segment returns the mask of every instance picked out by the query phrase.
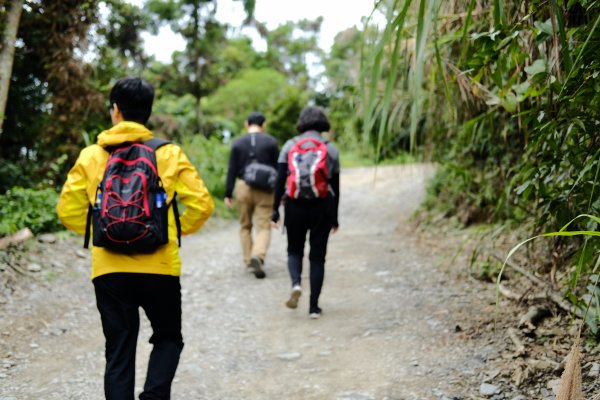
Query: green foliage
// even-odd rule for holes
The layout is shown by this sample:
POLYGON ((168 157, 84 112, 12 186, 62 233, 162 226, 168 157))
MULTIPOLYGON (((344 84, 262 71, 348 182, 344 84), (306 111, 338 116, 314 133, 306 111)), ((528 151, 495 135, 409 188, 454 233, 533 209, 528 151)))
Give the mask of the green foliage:
POLYGON ((28 228, 35 233, 52 232, 61 230, 62 226, 56 214, 55 209, 58 199, 58 194, 55 190, 51 189, 38 190, 19 187, 15 187, 0 196, 0 214, 3 217, 0 221, 0 236, 10 235, 23 228, 28 228))
POLYGON ((263 69, 259 70, 245 70, 227 84, 216 91, 213 95, 204 99, 203 108, 206 115, 211 116, 220 116, 230 121, 235 133, 243 129, 245 119, 250 112, 257 110, 265 112, 271 109, 274 104, 287 94, 287 81, 284 75, 272 69, 263 69))
POLYGON ((148 126, 154 133, 178 142, 182 141, 184 137, 189 135, 194 132, 195 126, 195 119, 194 115, 195 105, 195 100, 192 95, 177 96, 169 94, 164 94, 154 103, 152 116, 149 121, 148 126))
POLYGON ((266 113, 267 123, 267 131, 277 139, 280 145, 297 134, 296 123, 301 112, 307 103, 307 93, 303 92, 296 86, 286 86, 280 97, 268 108, 266 113))
MULTIPOLYGON (((600 168, 600 137, 597 132, 600 103, 600 3, 574 0, 569 2, 536 0, 525 3, 495 0, 487 12, 475 12, 480 5, 472 0, 439 3, 418 0, 378 4, 388 11, 386 28, 377 35, 365 35, 361 89, 365 137, 371 137, 377 129, 376 141, 380 147, 403 136, 409 126, 411 146, 423 145, 441 165, 428 189, 426 207, 447 216, 456 216, 465 225, 484 222, 518 223, 534 227, 532 234, 559 229, 572 221, 574 231, 597 231, 596 222, 576 219, 579 214, 599 215, 600 209, 600 192, 597 188, 600 168), (433 32, 426 38, 432 20, 433 32)), ((600 246, 598 242, 575 237, 570 239, 557 238, 549 252, 559 254, 558 265, 577 264, 563 284, 571 301, 578 304, 585 292, 580 282, 589 276, 600 246)))
POLYGON ((227 171, 229 154, 230 149, 228 145, 223 143, 219 138, 215 137, 207 138, 201 135, 197 135, 190 137, 186 137, 181 146, 192 163, 197 169, 202 179, 205 183, 216 205, 216 212, 218 216, 232 216, 231 211, 224 206, 223 201, 225 193, 225 183, 227 171))
POLYGON ((597 296, 600 292, 598 274, 600 267, 600 258, 597 250, 593 251, 588 251, 588 240, 600 238, 600 231, 598 227, 600 223, 600 218, 589 214, 582 214, 573 218, 557 231, 553 232, 544 233, 540 235, 528 238, 515 246, 509 251, 496 279, 497 286, 496 297, 497 305, 499 301, 499 285, 502 278, 503 272, 510 258, 524 245, 538 238, 568 238, 585 237, 585 245, 580 249, 579 262, 576 269, 576 273, 571 274, 576 277, 569 282, 567 296, 575 305, 580 311, 579 315, 583 316, 584 323, 588 325, 592 334, 598 336, 599 328, 600 303, 597 296), (589 230, 576 230, 578 220, 588 221, 589 230), (582 283, 580 280, 580 273, 586 272, 585 278, 582 283), (579 295, 576 294, 578 287, 583 289, 579 295), (583 269, 590 266, 589 270, 584 271, 583 269))
POLYGON ((343 168, 355 167, 372 166, 400 165, 414 163, 421 161, 415 154, 407 152, 399 153, 393 157, 387 158, 383 161, 377 162, 371 157, 366 157, 361 153, 345 150, 340 161, 343 168))
POLYGON ((585 312, 587 309, 586 318, 586 323, 592 333, 597 336, 600 334, 600 288, 599 284, 600 280, 600 275, 596 274, 591 274, 589 277, 590 284, 586 285, 585 292, 581 297, 580 309, 585 312))
POLYGON ((303 20, 296 22, 289 21, 268 32, 266 39, 267 43, 266 61, 274 68, 288 76, 292 83, 300 86, 305 89, 308 85, 308 71, 307 66, 309 62, 308 56, 311 55, 317 58, 321 57, 322 51, 317 44, 317 36, 320 30, 323 20, 322 16, 314 20, 303 20))
POLYGON ((98 31, 103 42, 98 44, 101 52, 106 50, 113 51, 116 56, 120 58, 121 66, 127 68, 128 64, 134 61, 138 68, 143 69, 148 61, 148 57, 144 54, 141 33, 150 27, 151 21, 150 16, 137 6, 129 3, 116 0, 107 0, 106 4, 109 10, 106 19, 105 23, 100 25, 98 31))

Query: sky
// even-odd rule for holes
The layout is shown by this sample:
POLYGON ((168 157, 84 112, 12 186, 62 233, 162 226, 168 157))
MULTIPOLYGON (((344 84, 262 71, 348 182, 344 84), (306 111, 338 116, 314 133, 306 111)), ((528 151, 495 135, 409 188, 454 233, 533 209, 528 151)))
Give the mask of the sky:
MULTIPOLYGON (((374 5, 374 0, 256 0, 255 17, 258 21, 265 23, 268 29, 274 29, 279 25, 288 21, 298 21, 302 19, 313 19, 323 15, 323 20, 319 42, 321 48, 328 51, 333 43, 336 34, 353 26, 362 27, 361 17, 370 15, 374 5)), ((167 27, 163 27, 157 36, 144 33, 145 47, 147 52, 154 55, 159 61, 170 62, 172 52, 176 50, 183 50, 185 45, 183 39, 174 33, 167 27)), ((240 26, 245 16, 242 1, 224 0, 218 0, 217 19, 230 24, 235 27, 240 26)), ((254 29, 247 28, 241 32, 252 38, 256 49, 260 51, 264 50, 265 45, 259 38, 254 29)), ((128 0, 132 3, 140 5, 145 1, 142 0, 128 0)))

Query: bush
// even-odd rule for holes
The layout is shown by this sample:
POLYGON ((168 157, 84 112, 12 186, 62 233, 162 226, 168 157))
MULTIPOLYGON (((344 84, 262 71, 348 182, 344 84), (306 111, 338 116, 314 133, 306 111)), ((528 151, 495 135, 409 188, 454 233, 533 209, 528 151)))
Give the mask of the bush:
POLYGON ((225 208, 223 201, 225 190, 225 183, 230 149, 228 145, 223 143, 219 138, 215 137, 207 138, 201 135, 195 135, 184 140, 182 147, 192 163, 197 169, 202 179, 206 185, 215 203, 217 212, 217 216, 232 216, 231 211, 225 208))
POLYGON ((6 192, 4 195, 0 195, 0 215, 2 215, 0 222, 0 236, 4 236, 12 234, 21 229, 28 228, 34 233, 52 232, 62 230, 62 226, 56 214, 55 209, 58 199, 58 193, 52 189, 44 189, 40 190, 15 187, 6 192))

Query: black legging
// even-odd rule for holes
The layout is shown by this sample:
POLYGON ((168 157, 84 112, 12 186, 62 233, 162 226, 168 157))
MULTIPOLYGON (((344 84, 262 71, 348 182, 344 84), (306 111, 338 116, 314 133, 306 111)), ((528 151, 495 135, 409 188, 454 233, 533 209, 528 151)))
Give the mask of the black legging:
POLYGON ((311 312, 318 309, 318 302, 324 279, 324 270, 328 239, 333 223, 334 216, 332 212, 333 198, 314 200, 297 200, 285 199, 285 224, 287 232, 288 246, 288 267, 292 286, 301 284, 302 264, 306 236, 309 232, 310 290, 310 306, 311 312))

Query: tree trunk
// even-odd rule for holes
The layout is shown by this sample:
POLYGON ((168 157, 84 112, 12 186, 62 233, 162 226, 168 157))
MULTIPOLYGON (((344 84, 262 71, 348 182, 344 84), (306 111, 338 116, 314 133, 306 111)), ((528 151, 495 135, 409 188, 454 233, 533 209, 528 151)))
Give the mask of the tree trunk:
POLYGON ((195 85, 195 91, 196 103, 195 108, 196 130, 196 134, 200 133, 202 124, 201 121, 202 116, 201 109, 201 67, 200 62, 201 56, 198 42, 200 41, 201 7, 200 2, 195 2, 194 7, 194 34, 191 45, 193 49, 193 60, 195 80, 194 87, 195 85))
POLYGON ((2 129, 8 94, 13 65, 16 39, 23 6, 24 0, 12 0, 7 14, 5 28, 2 34, 2 46, 0 49, 0 137, 2 134, 2 129))

